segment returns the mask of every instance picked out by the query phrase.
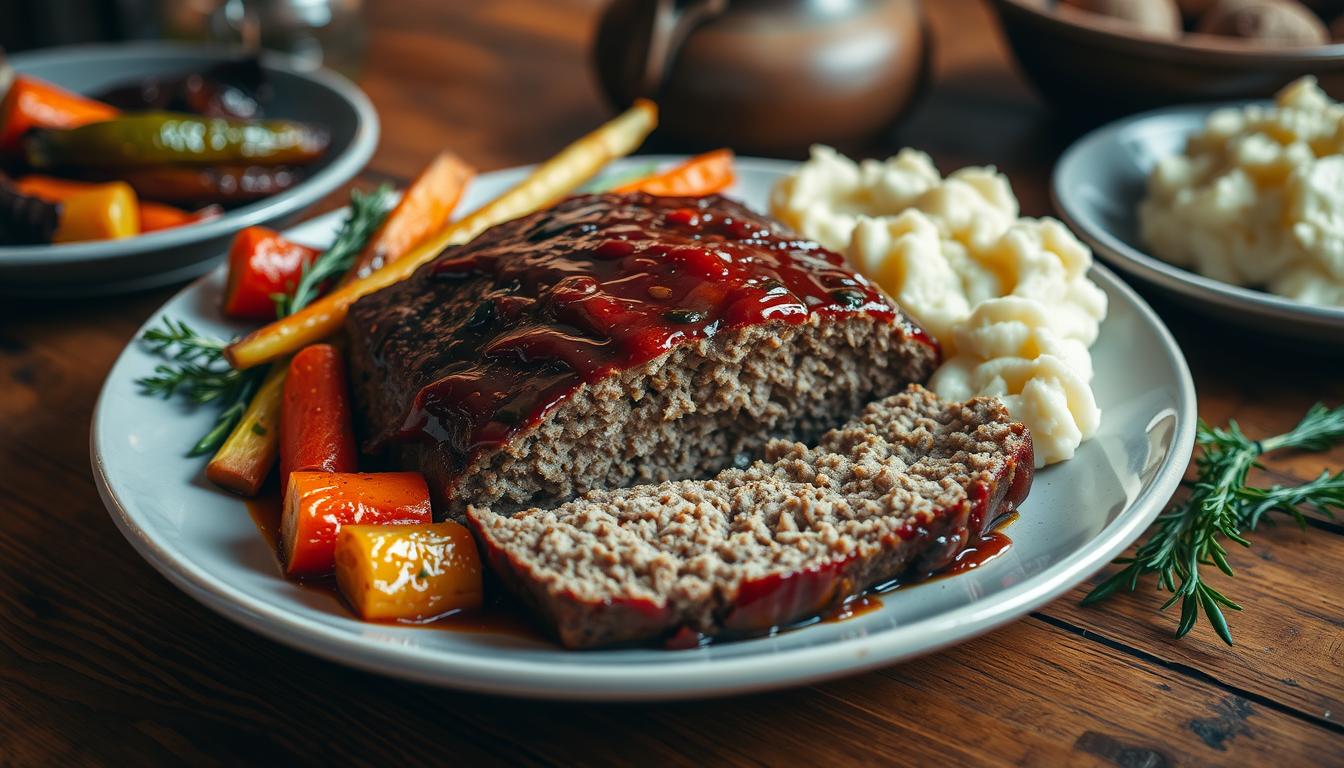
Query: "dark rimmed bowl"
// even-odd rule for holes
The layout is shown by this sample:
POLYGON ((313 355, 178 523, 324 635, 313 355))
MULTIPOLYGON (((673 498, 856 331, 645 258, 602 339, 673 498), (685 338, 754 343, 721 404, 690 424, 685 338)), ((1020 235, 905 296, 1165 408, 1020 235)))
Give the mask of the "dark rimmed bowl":
MULTIPOLYGON (((351 81, 331 71, 299 72, 279 58, 263 57, 263 66, 275 89, 270 115, 321 125, 330 132, 331 146, 326 156, 302 182, 283 192, 231 210, 217 218, 198 224, 117 240, 42 246, 0 247, 0 294, 28 296, 72 296, 117 293, 184 281, 205 273, 223 256, 233 235, 244 227, 285 223, 349 181, 366 165, 378 143, 379 120, 368 98, 351 81)), ((161 43, 106 46, 76 46, 15 55, 8 60, 14 69, 80 92, 93 92, 114 83, 201 68, 238 55, 237 50, 161 43)))
POLYGON ((990 0, 1019 64, 1045 98, 1062 112, 1086 119, 1111 117, 1174 104, 1268 98, 1285 85, 1304 75, 1315 75, 1325 90, 1337 98, 1344 96, 1344 43, 1302 48, 1258 49, 1213 36, 1196 34, 1171 39, 1141 35, 1112 20, 1075 12, 1066 17, 1051 10, 1053 0, 990 0))

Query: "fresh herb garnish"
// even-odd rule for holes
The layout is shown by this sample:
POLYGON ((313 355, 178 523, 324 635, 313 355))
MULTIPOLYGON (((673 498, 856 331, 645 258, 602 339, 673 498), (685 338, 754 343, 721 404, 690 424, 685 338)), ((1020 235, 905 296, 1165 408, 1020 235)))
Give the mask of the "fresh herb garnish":
POLYGON ((1250 547, 1242 532, 1252 530, 1273 510, 1289 515, 1304 529, 1309 513, 1334 518, 1336 511, 1344 511, 1344 472, 1333 474, 1326 472, 1314 480, 1294 487, 1274 486, 1263 488, 1246 486, 1247 475, 1251 468, 1261 468, 1260 457, 1273 451, 1289 449, 1323 451, 1344 441, 1344 406, 1330 409, 1318 403, 1287 433, 1257 441, 1247 438, 1234 420, 1221 430, 1200 422, 1197 433, 1196 479, 1189 484, 1192 493, 1159 517, 1150 536, 1131 557, 1116 560, 1126 567, 1096 587, 1082 603, 1093 604, 1121 590, 1136 591, 1141 577, 1155 572, 1159 588, 1173 595, 1162 606, 1163 610, 1180 601, 1182 610, 1175 636, 1183 637, 1193 628, 1202 610, 1220 638, 1230 646, 1233 641, 1222 609, 1241 610, 1239 606, 1204 581, 1200 566, 1211 566, 1232 577, 1222 538, 1250 547))
MULTIPOLYGON (((182 321, 164 318, 163 327, 148 329, 141 338, 151 351, 169 360, 155 367, 152 375, 136 380, 144 393, 169 398, 179 393, 195 404, 218 403, 222 409, 210 430, 193 446, 187 455, 195 456, 213 452, 224 442, 242 416, 265 375, 266 366, 240 371, 230 367, 222 354, 231 341, 202 335, 182 321)), ((293 293, 276 295, 277 317, 284 317, 301 309, 317 298, 324 283, 348 271, 365 245, 387 216, 391 206, 391 188, 385 185, 368 195, 354 189, 351 194, 351 211, 330 246, 305 267, 293 293)))
POLYGON ((152 351, 172 361, 156 366, 152 375, 137 380, 143 393, 168 398, 180 394, 194 404, 219 403, 223 408, 208 433, 195 444, 187 455, 194 456, 212 451, 222 443, 244 411, 260 380, 256 371, 236 371, 224 360, 223 351, 228 342, 222 339, 201 335, 183 321, 164 318, 163 327, 148 329, 142 338, 152 351))
POLYGON ((379 228, 390 211, 392 190, 388 184, 367 195, 359 190, 352 190, 350 212, 329 247, 305 266, 291 295, 278 294, 272 297, 277 303, 277 317, 282 318, 297 312, 319 296, 323 285, 329 280, 341 276, 352 268, 358 255, 375 231, 379 228))

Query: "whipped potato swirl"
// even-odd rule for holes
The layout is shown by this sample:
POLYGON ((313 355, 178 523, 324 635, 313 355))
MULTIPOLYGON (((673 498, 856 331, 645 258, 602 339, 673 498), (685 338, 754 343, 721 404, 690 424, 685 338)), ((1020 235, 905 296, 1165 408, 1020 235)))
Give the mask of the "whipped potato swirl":
POLYGON ((1257 104, 1211 112, 1202 130, 1189 138, 1184 152, 1159 159, 1149 177, 1147 195, 1138 208, 1141 238, 1155 255, 1171 263, 1232 284, 1260 288, 1310 304, 1344 306, 1344 105, 1331 100, 1309 76, 1284 87, 1271 107, 1257 104))
POLYGON ((801 233, 847 255, 854 267, 876 282, 942 343, 946 360, 929 384, 938 394, 955 400, 980 395, 997 395, 1033 433, 1038 467, 1067 459, 1097 431, 1101 415, 1091 389, 1092 367, 1089 351, 1107 311, 1106 295, 1086 277, 1092 253, 1056 220, 1019 218, 1019 205, 1006 178, 991 168, 966 168, 942 178, 926 154, 907 149, 889 160, 856 163, 827 147, 813 147, 811 159, 777 184, 772 194, 772 213, 801 233))

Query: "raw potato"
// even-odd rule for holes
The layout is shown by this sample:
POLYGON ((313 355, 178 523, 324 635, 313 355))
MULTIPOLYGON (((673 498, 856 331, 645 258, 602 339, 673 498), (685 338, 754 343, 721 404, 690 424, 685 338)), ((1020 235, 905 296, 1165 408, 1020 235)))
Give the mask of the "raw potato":
POLYGON ((1221 0, 1215 8, 1201 18, 1196 31, 1208 34, 1240 38, 1258 46, 1309 46, 1325 44, 1328 40, 1327 30, 1321 20, 1303 5, 1293 0, 1221 0))
POLYGON ((337 537, 335 556, 337 582, 342 593, 357 613, 365 620, 425 621, 452 611, 478 609, 483 600, 482 568, 476 545, 469 531, 459 523, 449 521, 435 524, 403 526, 349 525, 343 527, 337 537))
POLYGON ((1150 35, 1169 37, 1177 36, 1181 30, 1180 15, 1175 0, 1063 0, 1063 4, 1085 11, 1123 21, 1150 35))

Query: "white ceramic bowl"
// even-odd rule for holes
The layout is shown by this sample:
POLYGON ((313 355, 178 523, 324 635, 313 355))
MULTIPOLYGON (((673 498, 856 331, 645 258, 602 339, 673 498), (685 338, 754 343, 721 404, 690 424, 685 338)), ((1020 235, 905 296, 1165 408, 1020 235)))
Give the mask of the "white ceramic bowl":
MULTIPOLYGON (((232 209, 220 217, 201 223, 120 240, 37 246, 0 246, 0 294, 32 296, 67 296, 114 293, 180 282, 204 274, 221 258, 234 234, 245 227, 283 223, 344 185, 366 165, 378 143, 379 121, 369 99, 347 79, 332 71, 299 72, 277 57, 263 57, 263 66, 275 92, 268 115, 320 125, 330 132, 331 144, 327 154, 302 182, 281 193, 232 209)), ((111 85, 155 75, 165 75, 197 70, 239 55, 237 50, 156 43, 108 46, 76 46, 15 55, 8 60, 19 73, 27 73, 79 92, 94 92, 111 85)))
POLYGON ((1053 203, 1061 218, 1105 261, 1125 273, 1173 295, 1189 300, 1189 305, 1208 314, 1246 327, 1256 333, 1286 336, 1344 347, 1344 307, 1317 306, 1216 280, 1173 265, 1146 253, 1138 234, 1137 207, 1145 193, 1147 177, 1159 158, 1182 151, 1188 136, 1201 129, 1208 114, 1222 104, 1167 108, 1123 119, 1093 131, 1075 142, 1061 157, 1054 170, 1051 190, 1053 203))

